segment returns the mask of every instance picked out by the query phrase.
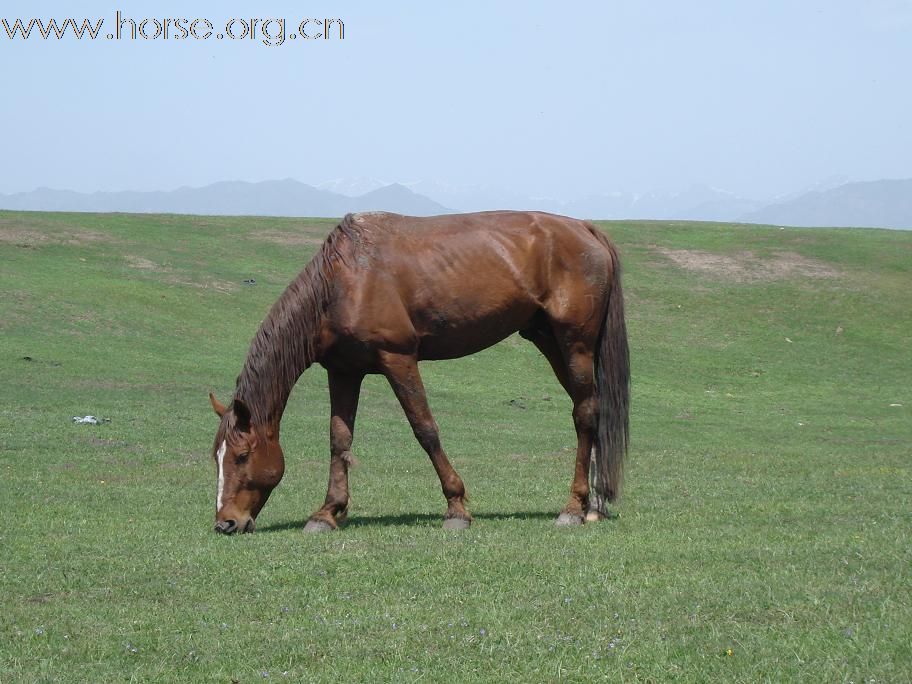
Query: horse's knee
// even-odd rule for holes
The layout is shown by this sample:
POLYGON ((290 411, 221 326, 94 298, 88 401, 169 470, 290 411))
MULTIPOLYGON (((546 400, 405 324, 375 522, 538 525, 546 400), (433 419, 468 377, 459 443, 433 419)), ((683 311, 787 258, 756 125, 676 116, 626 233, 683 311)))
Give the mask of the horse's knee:
POLYGON ((330 430, 330 440, 331 452, 334 454, 340 454, 350 450, 353 442, 353 436, 352 432, 346 423, 341 418, 333 417, 331 421, 330 430))

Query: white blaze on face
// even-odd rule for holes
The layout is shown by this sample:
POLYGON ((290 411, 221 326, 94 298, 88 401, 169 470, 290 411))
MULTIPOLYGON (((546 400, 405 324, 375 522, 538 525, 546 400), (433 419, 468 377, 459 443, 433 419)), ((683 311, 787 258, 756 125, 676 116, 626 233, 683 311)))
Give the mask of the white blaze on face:
POLYGON ((217 512, 221 510, 224 485, 224 459, 227 448, 226 440, 223 440, 217 452, 218 475, 217 494, 217 512))

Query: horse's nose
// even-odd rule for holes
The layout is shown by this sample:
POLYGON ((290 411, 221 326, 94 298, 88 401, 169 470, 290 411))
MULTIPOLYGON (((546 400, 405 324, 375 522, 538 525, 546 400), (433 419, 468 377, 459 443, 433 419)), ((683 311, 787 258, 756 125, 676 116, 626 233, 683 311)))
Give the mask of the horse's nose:
POLYGON ((216 523, 214 528, 217 533, 226 534, 231 534, 237 530, 237 524, 235 520, 229 519, 230 520, 220 521, 216 523))

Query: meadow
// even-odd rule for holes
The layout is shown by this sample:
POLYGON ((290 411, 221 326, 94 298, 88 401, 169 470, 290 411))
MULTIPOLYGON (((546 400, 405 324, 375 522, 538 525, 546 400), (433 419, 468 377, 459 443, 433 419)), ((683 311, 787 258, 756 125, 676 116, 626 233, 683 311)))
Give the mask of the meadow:
POLYGON ((475 523, 461 534, 440 529, 445 504, 434 473, 383 378, 365 381, 355 440, 351 517, 343 530, 322 536, 301 533, 306 518, 322 502, 328 471, 328 393, 322 368, 307 370, 292 395, 282 428, 288 470, 250 535, 223 537, 212 533, 216 484, 211 444, 217 424, 206 393, 228 400, 258 322, 335 224, 329 220, 0 212, 0 682, 254 682, 258 681, 647 682, 902 682, 912 680, 912 232, 661 222, 600 222, 622 251, 633 375, 631 441, 624 493, 610 520, 576 529, 555 528, 554 518, 567 497, 575 445, 569 402, 535 347, 515 336, 476 356, 421 367, 445 448, 468 486, 475 523), (74 415, 104 418, 100 425, 75 424, 74 415))

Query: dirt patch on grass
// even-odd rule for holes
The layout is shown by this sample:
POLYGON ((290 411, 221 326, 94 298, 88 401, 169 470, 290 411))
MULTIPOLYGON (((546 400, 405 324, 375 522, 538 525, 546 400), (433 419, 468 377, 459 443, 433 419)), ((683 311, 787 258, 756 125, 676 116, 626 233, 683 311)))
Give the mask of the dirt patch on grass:
POLYGON ((81 227, 51 221, 37 217, 30 217, 26 222, 20 217, 0 216, 0 244, 9 244, 21 247, 32 248, 48 245, 67 245, 76 246, 90 243, 107 242, 114 242, 113 238, 109 235, 81 227))
POLYGON ((165 275, 160 281, 173 285, 205 289, 212 289, 224 293, 231 293, 238 289, 238 285, 232 282, 210 278, 198 279, 194 280, 174 271, 170 266, 158 264, 144 257, 135 255, 126 255, 125 259, 131 268, 148 273, 159 273, 165 275))
POLYGON ((42 233, 35 231, 22 229, 8 228, 0 226, 0 243, 13 245, 25 248, 33 248, 39 246, 48 242, 49 237, 42 233))
POLYGON ((125 258, 130 267, 142 270, 163 270, 163 269, 150 260, 143 257, 132 255, 127 255, 125 258))
POLYGON ((301 232, 290 232, 271 230, 253 232, 250 238, 285 246, 320 246, 324 242, 325 236, 311 233, 301 232))
POLYGON ((201 289, 210 289, 222 293, 231 293, 237 290, 239 286, 235 283, 216 279, 208 279, 200 281, 196 281, 185 279, 178 277, 172 277, 165 280, 170 284, 201 289))
POLYGON ((768 256, 762 256, 750 251, 746 251, 730 254, 724 254, 695 250, 679 250, 657 247, 656 251, 676 265, 687 270, 704 274, 717 279, 738 282, 757 282, 783 280, 794 278, 839 278, 842 274, 837 268, 820 260, 803 256, 794 252, 780 251, 768 256))

